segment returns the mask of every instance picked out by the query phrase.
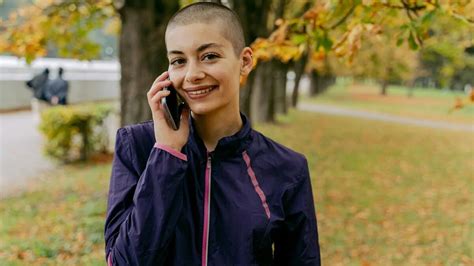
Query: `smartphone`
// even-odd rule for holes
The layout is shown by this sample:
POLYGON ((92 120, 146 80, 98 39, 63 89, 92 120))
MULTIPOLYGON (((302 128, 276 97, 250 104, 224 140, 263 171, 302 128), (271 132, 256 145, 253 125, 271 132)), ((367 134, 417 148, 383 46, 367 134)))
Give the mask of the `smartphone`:
POLYGON ((175 89, 172 85, 162 89, 170 91, 169 95, 161 99, 161 103, 163 107, 165 113, 165 117, 170 127, 175 130, 179 129, 181 113, 184 106, 184 103, 175 89))

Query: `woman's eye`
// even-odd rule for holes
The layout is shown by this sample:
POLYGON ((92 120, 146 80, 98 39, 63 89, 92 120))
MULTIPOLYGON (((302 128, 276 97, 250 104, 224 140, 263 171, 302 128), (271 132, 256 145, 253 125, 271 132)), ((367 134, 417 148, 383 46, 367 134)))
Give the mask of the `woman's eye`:
POLYGON ((173 59, 175 60, 171 60, 170 63, 172 65, 180 65, 185 63, 185 60, 183 59, 173 59))
POLYGON ((206 53, 203 57, 203 60, 207 61, 215 59, 219 57, 217 54, 209 53, 207 55, 206 53))

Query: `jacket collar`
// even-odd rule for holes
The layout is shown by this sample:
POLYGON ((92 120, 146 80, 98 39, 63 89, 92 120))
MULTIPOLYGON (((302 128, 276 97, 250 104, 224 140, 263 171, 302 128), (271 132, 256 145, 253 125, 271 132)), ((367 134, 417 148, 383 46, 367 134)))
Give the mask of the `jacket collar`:
MULTIPOLYGON (((240 153, 246 150, 251 141, 251 123, 244 114, 240 113, 242 120, 243 124, 241 129, 233 135, 225 137, 219 140, 217 145, 214 151, 210 152, 210 156, 225 157, 235 155, 236 153, 240 153)), ((190 115, 190 136, 188 144, 193 152, 197 154, 202 158, 207 158, 207 150, 200 136, 199 136, 195 127, 195 123, 194 119, 190 115)))

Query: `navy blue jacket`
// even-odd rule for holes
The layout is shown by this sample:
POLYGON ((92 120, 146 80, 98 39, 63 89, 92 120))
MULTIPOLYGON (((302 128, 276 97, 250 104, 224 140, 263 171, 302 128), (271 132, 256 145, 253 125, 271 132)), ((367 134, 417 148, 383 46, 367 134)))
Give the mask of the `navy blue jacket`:
POLYGON ((213 152, 209 152, 197 134, 191 121, 189 141, 180 152, 155 143, 153 121, 118 129, 110 186, 105 231, 106 255, 109 265, 320 265, 320 255, 315 211, 307 162, 304 156, 278 144, 252 129, 246 117, 242 115, 243 128, 234 135, 221 139, 213 152))

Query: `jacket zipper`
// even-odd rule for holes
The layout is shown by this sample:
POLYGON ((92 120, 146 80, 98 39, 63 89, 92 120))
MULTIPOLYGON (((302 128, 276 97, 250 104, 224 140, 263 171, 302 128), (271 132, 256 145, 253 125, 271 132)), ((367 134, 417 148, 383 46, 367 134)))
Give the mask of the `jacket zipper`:
POLYGON ((209 153, 208 154, 206 167, 205 174, 205 180, 204 203, 204 213, 203 220, 204 218, 203 226, 202 249, 202 266, 207 266, 208 262, 209 229, 210 219, 210 204, 211 182, 211 157, 209 153))

